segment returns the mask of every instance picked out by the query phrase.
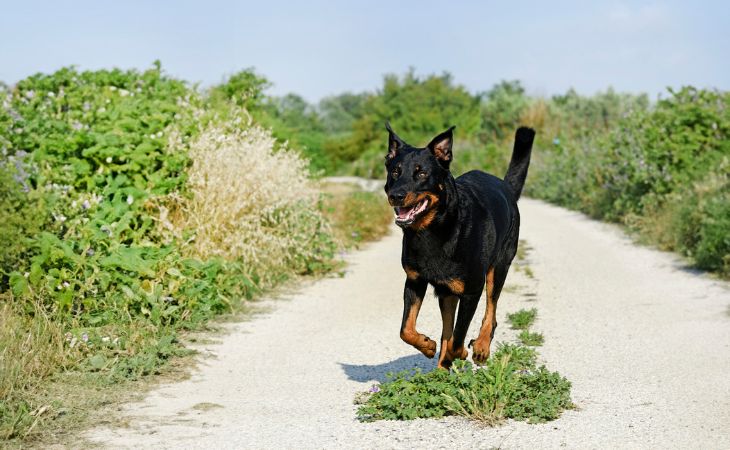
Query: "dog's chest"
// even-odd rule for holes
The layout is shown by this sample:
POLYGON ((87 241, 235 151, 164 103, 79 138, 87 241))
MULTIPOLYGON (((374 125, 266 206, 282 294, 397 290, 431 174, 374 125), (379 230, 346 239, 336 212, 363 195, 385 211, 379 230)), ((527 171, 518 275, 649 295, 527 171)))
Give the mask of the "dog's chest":
POLYGON ((459 273, 461 264, 452 257, 446 253, 442 247, 438 245, 417 245, 420 243, 413 243, 410 245, 404 245, 402 262, 405 269, 409 270, 413 273, 417 273, 419 277, 433 283, 452 278, 459 273))

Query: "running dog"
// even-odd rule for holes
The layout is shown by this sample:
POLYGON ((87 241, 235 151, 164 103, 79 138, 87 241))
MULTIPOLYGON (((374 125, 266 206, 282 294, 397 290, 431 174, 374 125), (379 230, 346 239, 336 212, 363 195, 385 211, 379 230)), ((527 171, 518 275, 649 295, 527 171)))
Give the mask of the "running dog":
POLYGON ((474 170, 454 178, 449 169, 452 160, 453 126, 437 136, 424 148, 412 147, 395 134, 390 125, 386 123, 389 139, 386 159, 387 177, 385 189, 389 203, 394 208, 396 224, 403 230, 401 263, 406 275, 404 294, 404 308, 400 333, 402 340, 416 348, 429 358, 435 357, 437 343, 416 330, 416 321, 428 284, 432 285, 438 298, 443 324, 438 367, 448 369, 455 359, 466 359, 468 354, 464 341, 483 289, 486 289, 487 305, 478 338, 470 343, 475 364, 484 364, 490 355, 490 345, 497 325, 496 316, 497 302, 518 245, 520 217, 517 205, 527 174, 535 131, 523 126, 516 131, 513 153, 504 180, 485 172, 474 170))

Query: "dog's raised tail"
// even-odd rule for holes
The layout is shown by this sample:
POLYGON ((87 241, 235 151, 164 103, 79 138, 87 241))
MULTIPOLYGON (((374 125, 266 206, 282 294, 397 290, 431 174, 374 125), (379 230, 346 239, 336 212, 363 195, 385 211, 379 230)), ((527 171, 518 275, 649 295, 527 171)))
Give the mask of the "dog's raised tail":
POLYGON ((516 130, 513 152, 511 159, 504 181, 509 185, 517 199, 519 198, 527 176, 533 142, 535 135, 535 131, 527 127, 521 127, 516 130))

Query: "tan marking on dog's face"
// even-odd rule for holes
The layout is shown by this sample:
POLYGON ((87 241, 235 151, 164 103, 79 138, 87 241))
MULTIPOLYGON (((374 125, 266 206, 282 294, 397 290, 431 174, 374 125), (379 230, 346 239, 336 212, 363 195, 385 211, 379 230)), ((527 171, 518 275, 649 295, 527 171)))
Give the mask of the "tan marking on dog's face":
POLYGON ((405 266, 403 267, 408 279, 413 280, 415 280, 419 278, 419 273, 415 270, 409 266, 405 266))
POLYGON ((429 202, 427 211, 421 214, 410 226, 418 230, 426 229, 431 223, 435 217, 437 212, 437 205, 439 201, 439 197, 432 193, 428 192, 423 194, 419 201, 424 198, 428 198, 429 202))
POLYGON ((408 192, 405 197, 403 202, 403 206, 408 207, 409 207, 416 204, 422 200, 422 196, 420 194, 416 194, 412 192, 408 192))

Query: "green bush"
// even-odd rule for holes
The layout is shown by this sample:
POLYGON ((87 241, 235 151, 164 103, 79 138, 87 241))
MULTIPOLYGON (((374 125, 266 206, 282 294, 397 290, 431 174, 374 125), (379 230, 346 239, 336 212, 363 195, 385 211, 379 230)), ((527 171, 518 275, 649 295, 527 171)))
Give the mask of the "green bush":
MULTIPOLYGON (((39 397, 40 382, 54 374, 80 372, 99 375, 98 379, 115 382, 156 372, 171 356, 185 352, 177 337, 180 330, 201 328, 209 318, 237 307, 256 293, 296 273, 310 273, 331 270, 335 247, 328 225, 317 208, 317 192, 307 185, 305 162, 268 141, 257 152, 249 172, 257 183, 262 179, 284 200, 254 210, 234 230, 243 243, 255 238, 245 227, 256 221, 260 229, 279 229, 283 257, 275 268, 264 261, 213 248, 203 256, 193 250, 196 234, 222 215, 204 214, 193 227, 189 218, 195 205, 205 201, 187 180, 196 162, 191 147, 212 126, 246 135, 256 130, 234 93, 245 87, 250 93, 242 104, 259 107, 261 80, 244 74, 229 81, 236 89, 215 91, 205 97, 183 82, 165 75, 158 64, 144 71, 62 69, 50 75, 37 74, 1 90, 0 125, 0 205, 4 217, 0 225, 1 263, 0 296, 10 308, 4 308, 0 331, 4 369, 21 376, 0 377, 0 433, 6 437, 22 436, 36 420, 31 416, 39 397), (299 177, 294 184, 291 176, 275 178, 258 173, 283 162, 299 177), (47 368, 39 371, 36 362, 23 362, 22 355, 49 352, 47 368), (30 327, 42 326, 52 331, 48 340, 34 339, 30 327), (191 225, 176 228, 171 223, 191 225)), ((245 149, 233 143, 229 162, 246 160, 245 149)), ((250 186, 240 186, 232 195, 244 200, 255 195, 250 186)))
POLYGON ((640 102, 600 133, 577 133, 552 148, 538 148, 526 190, 528 194, 586 212, 595 217, 622 222, 637 231, 649 241, 690 256, 699 268, 728 273, 730 223, 727 219, 728 161, 730 154, 730 93, 685 87, 677 91, 670 90, 670 97, 661 100, 650 109, 643 109, 640 102))
POLYGON ((401 77, 390 75, 385 76, 383 86, 377 94, 369 95, 365 98, 360 110, 361 116, 354 120, 350 135, 324 147, 329 151, 335 152, 344 163, 350 163, 348 171, 357 175, 368 177, 379 177, 383 169, 383 160, 387 136, 384 132, 384 122, 390 121, 395 130, 413 146, 424 146, 436 135, 455 123, 460 136, 474 135, 480 127, 479 105, 480 97, 471 95, 463 86, 456 85, 449 74, 419 78, 411 71, 401 77))
POLYGON ((14 163, 0 163, 0 209, 2 216, 0 223, 0 248, 4 249, 0 255, 0 292, 7 290, 9 286, 9 276, 30 257, 29 244, 29 239, 39 234, 43 225, 47 219, 47 212, 43 194, 37 191, 25 192, 28 188, 24 163, 25 155, 21 153, 12 158, 14 163))

